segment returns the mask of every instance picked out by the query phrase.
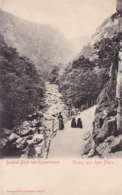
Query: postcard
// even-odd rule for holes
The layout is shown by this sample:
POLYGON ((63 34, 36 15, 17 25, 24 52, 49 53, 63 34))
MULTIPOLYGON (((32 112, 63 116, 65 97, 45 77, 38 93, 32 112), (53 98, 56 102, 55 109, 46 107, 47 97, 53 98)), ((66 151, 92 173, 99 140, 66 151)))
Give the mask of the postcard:
POLYGON ((53 0, 0 0, 0 195, 34 195, 75 195, 122 195, 122 179, 121 175, 122 171, 122 0, 63 0, 59 1, 53 0))

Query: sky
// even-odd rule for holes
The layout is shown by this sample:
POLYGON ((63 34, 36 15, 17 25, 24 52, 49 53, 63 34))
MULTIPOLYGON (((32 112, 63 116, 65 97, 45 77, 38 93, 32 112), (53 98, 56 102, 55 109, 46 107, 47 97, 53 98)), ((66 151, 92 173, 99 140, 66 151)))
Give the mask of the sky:
POLYGON ((116 9, 116 0, 0 0, 0 8, 6 11, 11 13, 16 16, 27 20, 37 22, 43 24, 50 24, 59 28, 64 35, 65 37, 69 38, 86 36, 91 35, 93 35, 98 27, 100 26, 102 22, 114 13, 115 13, 116 9))

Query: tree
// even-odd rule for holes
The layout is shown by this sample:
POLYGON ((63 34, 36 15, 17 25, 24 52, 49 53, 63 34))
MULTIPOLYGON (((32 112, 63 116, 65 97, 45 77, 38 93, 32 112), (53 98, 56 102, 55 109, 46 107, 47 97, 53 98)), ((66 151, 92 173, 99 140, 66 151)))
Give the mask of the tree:
POLYGON ((115 78, 115 72, 118 68, 119 54, 120 49, 121 49, 120 45, 120 41, 122 38, 122 33, 118 33, 114 35, 112 39, 108 38, 104 38, 95 44, 94 47, 96 50, 95 54, 99 55, 98 56, 98 63, 99 65, 103 65, 103 64, 107 66, 110 66, 110 74, 111 80, 115 78))
POLYGON ((35 67, 35 66, 27 57, 23 56, 19 56, 19 55, 16 51, 16 49, 9 47, 6 45, 2 36, 0 36, 0 126, 3 128, 8 128, 10 129, 16 126, 21 124, 22 121, 26 120, 27 115, 33 113, 35 110, 37 106, 41 106, 42 105, 42 101, 44 97, 44 89, 45 91, 44 82, 42 76, 39 75, 35 67))

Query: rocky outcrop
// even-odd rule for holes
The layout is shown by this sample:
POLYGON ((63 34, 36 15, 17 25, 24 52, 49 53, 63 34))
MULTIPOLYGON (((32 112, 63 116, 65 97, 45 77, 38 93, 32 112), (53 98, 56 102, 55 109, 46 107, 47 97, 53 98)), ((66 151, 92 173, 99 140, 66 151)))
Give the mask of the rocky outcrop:
POLYGON ((99 57, 95 54, 94 44, 98 42, 104 38, 109 38, 111 39, 115 34, 119 32, 119 28, 118 24, 121 17, 121 13, 120 12, 116 12, 118 13, 113 14, 110 18, 106 19, 98 28, 95 33, 92 37, 88 44, 85 46, 83 48, 81 52, 78 57, 78 58, 83 55, 87 58, 88 58, 92 61, 93 61, 99 57))
MULTIPOLYGON (((38 111, 32 115, 31 119, 29 114, 29 117, 28 115, 29 120, 22 123, 22 125, 12 131, 10 130, 4 129, 2 135, 1 133, 0 152, 0 156, 1 158, 6 157, 10 157, 33 158, 38 158, 38 157, 42 158, 46 158, 48 153, 48 149, 49 141, 52 137, 53 136, 51 130, 47 128, 45 127, 47 126, 42 125, 42 121, 40 116, 39 115, 39 111, 38 111)), ((42 112, 41 115, 42 117, 42 112)))
POLYGON ((116 120, 117 113, 117 109, 116 90, 116 80, 113 81, 115 82, 110 81, 107 83, 105 87, 102 91, 98 98, 98 102, 99 102, 97 107, 96 110, 95 118, 93 122, 93 131, 92 133, 86 141, 83 154, 88 154, 89 158, 90 157, 94 155, 98 155, 104 157, 108 155, 110 153, 114 153, 122 150, 122 136, 118 134, 117 129, 117 118, 116 120))

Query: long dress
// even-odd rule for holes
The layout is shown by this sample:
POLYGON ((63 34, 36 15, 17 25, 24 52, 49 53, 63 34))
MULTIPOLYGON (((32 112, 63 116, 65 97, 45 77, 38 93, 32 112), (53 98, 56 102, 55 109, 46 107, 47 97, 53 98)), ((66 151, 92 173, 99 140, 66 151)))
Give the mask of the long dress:
POLYGON ((79 128, 83 128, 82 122, 80 117, 79 119, 78 117, 77 124, 78 129, 79 128))
POLYGON ((76 122, 75 117, 73 117, 71 122, 71 126, 72 128, 76 128, 76 122))
POLYGON ((62 115, 60 115, 58 116, 59 122, 59 130, 63 130, 64 128, 64 124, 62 115))

